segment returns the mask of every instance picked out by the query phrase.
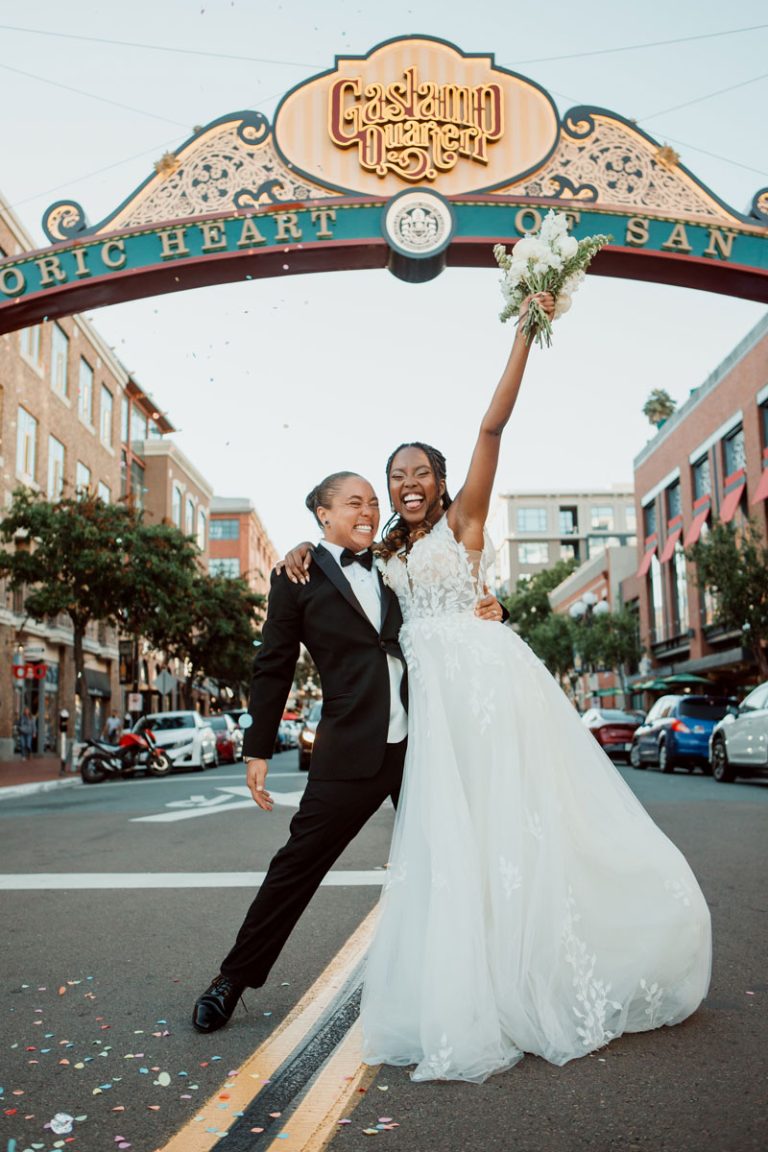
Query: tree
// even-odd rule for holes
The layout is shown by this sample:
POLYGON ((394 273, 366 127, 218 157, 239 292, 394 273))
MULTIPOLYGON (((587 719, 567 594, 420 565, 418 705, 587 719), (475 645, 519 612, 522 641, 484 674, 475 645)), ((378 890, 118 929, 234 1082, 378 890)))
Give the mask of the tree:
POLYGON ((507 600, 507 607, 510 614, 510 622, 526 642, 530 643, 531 634, 551 613, 548 594, 573 572, 577 565, 577 560, 560 560, 551 568, 540 571, 527 578, 518 579, 516 590, 507 600))
POLYGON ((607 668, 617 672, 622 691, 626 696, 625 668, 637 665, 642 653, 636 616, 626 608, 615 612, 606 612, 602 614, 592 614, 588 622, 576 624, 574 628, 574 644, 584 664, 593 668, 607 668))
POLYGON ((643 408, 643 413, 652 425, 659 426, 673 414, 676 408, 676 402, 665 389, 653 389, 643 408))
POLYGON ((526 641, 551 672, 555 676, 563 683, 569 675, 574 663, 573 625, 571 620, 565 615, 550 612, 547 616, 530 630, 526 641))
POLYGON ((25 591, 24 606, 29 616, 39 621, 65 613, 72 621, 75 689, 82 702, 84 735, 91 732, 91 704, 85 680, 83 643, 87 627, 93 620, 117 625, 125 584, 125 574, 130 558, 130 544, 137 522, 135 511, 124 506, 108 504, 90 495, 51 503, 27 489, 16 489, 9 511, 0 523, 0 539, 14 548, 0 553, 0 576, 8 577, 11 588, 25 591))
POLYGON ((724 628, 740 632, 756 663, 761 680, 768 680, 768 577, 768 550, 755 523, 750 518, 739 529, 732 523, 716 523, 706 537, 702 537, 686 554, 696 567, 696 582, 700 587, 712 589, 715 599, 715 621, 724 628))
POLYGON ((241 694, 250 682, 255 641, 259 637, 258 625, 263 615, 265 598, 250 589, 245 579, 210 575, 197 571, 185 604, 179 606, 179 612, 173 624, 173 635, 167 638, 163 646, 168 653, 185 661, 189 670, 185 688, 186 705, 192 707, 192 691, 194 683, 206 675, 241 694))

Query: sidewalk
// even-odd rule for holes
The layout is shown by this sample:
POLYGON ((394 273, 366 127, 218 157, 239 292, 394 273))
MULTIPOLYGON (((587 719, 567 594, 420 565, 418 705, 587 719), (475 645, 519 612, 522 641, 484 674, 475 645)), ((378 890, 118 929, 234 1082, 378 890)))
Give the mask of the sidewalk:
POLYGON ((34 755, 31 760, 16 759, 11 761, 0 761, 0 799, 15 795, 33 794, 65 786, 70 786, 81 782, 79 774, 70 772, 61 775, 59 757, 50 753, 43 755, 34 755))

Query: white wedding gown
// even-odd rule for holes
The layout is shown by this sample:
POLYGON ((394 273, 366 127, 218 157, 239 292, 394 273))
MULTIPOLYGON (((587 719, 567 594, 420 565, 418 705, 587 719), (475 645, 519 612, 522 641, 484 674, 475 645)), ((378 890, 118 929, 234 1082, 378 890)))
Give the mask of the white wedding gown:
POLYGON ((618 1035, 678 1023, 694 1012, 708 990, 711 962, 711 915, 686 859, 651 820, 542 663, 510 628, 481 621, 472 614, 493 548, 473 557, 455 540, 444 516, 430 534, 415 543, 406 562, 394 556, 381 569, 400 600, 404 621, 400 639, 409 669, 409 738, 404 781, 378 926, 367 962, 361 1015, 366 1063, 415 1065, 414 1080, 454 1079, 478 1082, 533 1052, 558 1066, 599 1048, 618 1035))

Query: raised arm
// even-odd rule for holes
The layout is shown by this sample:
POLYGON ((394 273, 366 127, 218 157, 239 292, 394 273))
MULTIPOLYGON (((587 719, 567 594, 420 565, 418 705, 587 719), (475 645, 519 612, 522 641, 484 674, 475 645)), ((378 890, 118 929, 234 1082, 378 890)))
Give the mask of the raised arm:
MULTIPOLYGON (((521 311, 513 345, 505 368, 482 421, 465 482, 447 512, 448 522, 456 538, 470 548, 480 549, 483 545, 483 530, 487 517, 498 463, 502 433, 513 411, 519 392, 530 349, 522 331, 522 325, 527 309, 525 303, 521 311)), ((545 312, 551 317, 554 310, 554 299, 548 292, 536 294, 545 312)))

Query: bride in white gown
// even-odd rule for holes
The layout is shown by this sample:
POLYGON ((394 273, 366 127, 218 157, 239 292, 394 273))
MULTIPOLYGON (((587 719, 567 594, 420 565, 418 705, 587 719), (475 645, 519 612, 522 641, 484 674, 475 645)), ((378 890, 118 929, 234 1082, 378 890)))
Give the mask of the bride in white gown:
MULTIPOLYGON (((650 819, 539 659, 512 630, 478 620, 473 611, 493 554, 483 530, 496 469, 501 431, 512 413, 529 350, 518 329, 509 361, 483 421, 465 485, 452 504, 446 494, 444 458, 426 445, 405 445, 392 456, 387 472, 397 524, 384 540, 378 563, 403 608, 401 640, 409 671, 409 738, 404 781, 379 922, 367 963, 361 1015, 366 1062, 416 1066, 412 1078, 481 1081, 533 1052, 558 1066, 597 1049, 621 1034, 679 1023, 696 1010, 708 989, 711 961, 710 915, 703 895, 684 857, 650 819)), ((552 298, 539 297, 551 313, 552 298)))

